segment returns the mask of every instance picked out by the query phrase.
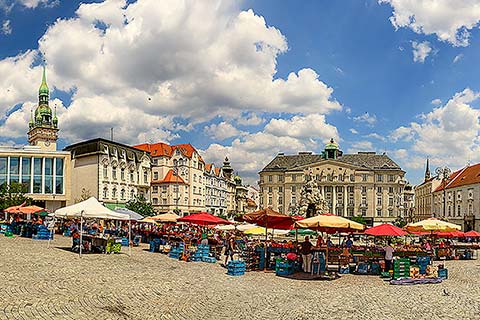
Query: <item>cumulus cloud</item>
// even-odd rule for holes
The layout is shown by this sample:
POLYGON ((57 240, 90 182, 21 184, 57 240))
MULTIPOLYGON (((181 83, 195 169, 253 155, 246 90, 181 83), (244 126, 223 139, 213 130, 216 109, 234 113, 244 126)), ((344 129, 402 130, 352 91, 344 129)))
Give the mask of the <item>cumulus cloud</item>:
POLYGON ((448 42, 455 46, 467 46, 469 43, 470 31, 477 26, 480 20, 480 6, 477 0, 457 0, 453 1, 445 0, 378 0, 379 3, 385 3, 390 5, 393 9, 392 15, 389 19, 395 28, 409 28, 419 34, 435 34, 439 40, 448 42))
POLYGON ((369 112, 365 112, 363 115, 354 117, 353 120, 353 121, 367 124, 367 126, 373 127, 375 124, 377 120, 376 115, 372 114, 371 116, 369 112))
POLYGON ((224 121, 217 124, 212 124, 209 126, 205 127, 204 131, 210 136, 215 138, 219 140, 223 140, 244 134, 244 133, 236 128, 231 124, 224 121))
POLYGON ((463 54, 458 54, 458 56, 457 54, 453 60, 453 63, 456 63, 462 59, 463 59, 464 54, 463 56, 463 54))
POLYGON ((418 62, 423 63, 428 55, 432 52, 432 49, 429 42, 425 41, 420 43, 414 41, 412 42, 413 54, 413 58, 414 62, 418 62))
POLYGON ((358 131, 356 129, 352 128, 350 128, 349 131, 353 134, 358 134, 358 131))
POLYGON ((475 101, 480 97, 480 93, 472 91, 468 88, 463 91, 456 94, 443 106, 435 108, 429 113, 421 116, 419 122, 413 122, 408 126, 403 126, 398 128, 392 132, 391 138, 396 141, 406 141, 411 143, 411 149, 409 150, 412 154, 423 155, 428 155, 440 163, 447 164, 458 167, 464 165, 466 159, 480 161, 479 153, 480 149, 480 141, 478 137, 480 126, 479 119, 480 111, 472 107, 471 103, 475 101))
POLYGON ((386 138, 383 136, 377 133, 371 133, 365 136, 367 138, 371 138, 376 139, 382 141, 386 141, 386 138))
POLYGON ((17 3, 27 8, 32 9, 38 7, 36 6, 41 6, 52 7, 57 5, 60 3, 59 0, 16 0, 17 3))
POLYGON ((2 34, 7 35, 11 34, 12 33, 12 29, 10 24, 10 20, 4 20, 2 24, 1 31, 2 34))
MULTIPOLYGON (((35 101, 35 95, 40 77, 39 52, 43 52, 47 62, 47 71, 50 88, 73 93, 72 102, 59 117, 63 137, 70 141, 98 136, 112 126, 130 142, 146 135, 158 135, 158 139, 173 139, 179 122, 193 124, 205 123, 216 117, 231 119, 232 115, 239 115, 238 124, 255 126, 265 121, 256 114, 274 113, 305 114, 326 114, 343 108, 333 97, 333 89, 320 80, 319 76, 314 70, 306 68, 290 73, 285 79, 276 77, 277 57, 288 50, 287 40, 277 28, 267 25, 265 19, 251 11, 239 11, 234 3, 218 1, 174 1, 140 0, 132 3, 122 0, 107 0, 101 3, 81 4, 74 18, 57 20, 39 40, 39 49, 0 61, 1 87, 12 89, 8 94, 0 96, 0 110, 4 115, 16 105, 35 101)), ((46 1, 25 1, 25 5, 33 7, 46 1)), ((6 121, 3 126, 7 135, 10 122, 6 121)))
POLYGON ((305 116, 295 116, 290 119, 271 119, 269 123, 265 127, 265 132, 272 134, 279 137, 284 136, 299 138, 306 138, 326 140, 332 138, 338 141, 338 133, 336 127, 327 123, 324 115, 320 114, 313 114, 305 116))
POLYGON ((356 153, 362 151, 375 151, 375 149, 371 141, 358 141, 356 142, 352 142, 350 146, 347 150, 348 153, 356 153))
POLYGON ((437 98, 437 99, 432 100, 431 103, 431 104, 436 105, 440 105, 442 102, 442 100, 437 98))

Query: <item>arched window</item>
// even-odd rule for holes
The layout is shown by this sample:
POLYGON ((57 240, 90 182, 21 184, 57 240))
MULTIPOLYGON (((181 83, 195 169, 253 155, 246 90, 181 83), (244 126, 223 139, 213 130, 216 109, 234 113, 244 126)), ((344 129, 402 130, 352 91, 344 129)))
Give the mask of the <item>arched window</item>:
POLYGON ((108 178, 108 166, 104 165, 103 168, 103 176, 104 178, 108 178))
POLYGON ((152 201, 153 204, 156 205, 158 204, 158 199, 157 198, 153 198, 152 201))
POLYGON ((121 195, 120 195, 122 200, 125 199, 125 189, 121 189, 121 195))
POLYGON ((117 189, 115 188, 113 188, 112 193, 112 198, 116 198, 117 189))
POLYGON ((103 189, 103 197, 105 200, 108 196, 108 188, 105 186, 103 189))
POLYGON ((125 178, 125 168, 121 168, 121 180, 123 180, 124 182, 125 178))
POLYGON ((130 199, 134 199, 135 195, 135 194, 134 190, 131 190, 130 193, 130 199))

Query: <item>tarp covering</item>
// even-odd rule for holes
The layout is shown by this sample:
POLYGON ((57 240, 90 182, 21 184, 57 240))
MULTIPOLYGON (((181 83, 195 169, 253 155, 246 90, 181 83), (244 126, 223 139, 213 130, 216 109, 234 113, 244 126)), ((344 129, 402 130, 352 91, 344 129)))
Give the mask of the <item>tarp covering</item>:
POLYGON ((121 214, 111 210, 102 205, 96 198, 92 197, 86 200, 70 206, 65 207, 58 209, 53 213, 49 214, 49 216, 53 216, 59 218, 65 218, 78 217, 82 216, 84 218, 112 219, 113 220, 128 220, 129 218, 125 214, 121 214))
POLYGON ((375 236, 403 236, 407 235, 407 232, 406 232, 400 228, 390 224, 382 224, 375 226, 368 229, 364 232, 365 234, 375 236))
POLYGON ((112 210, 118 213, 127 215, 129 218, 129 220, 137 221, 143 219, 144 217, 136 212, 133 211, 126 208, 120 208, 122 207, 112 210))
POLYGON ((365 229, 364 225, 342 217, 331 214, 323 214, 316 216, 295 222, 295 226, 299 228, 305 228, 325 232, 329 233, 342 232, 346 232, 361 231, 365 229))
POLYGON ((212 215, 206 212, 201 212, 201 213, 189 215, 181 218, 177 219, 178 222, 186 222, 201 225, 206 225, 225 224, 229 224, 230 222, 226 220, 212 215))
POLYGON ((290 229, 294 222, 295 218, 291 216, 284 214, 278 212, 268 208, 250 213, 244 214, 242 217, 243 220, 247 222, 256 224, 263 227, 279 229, 290 229))

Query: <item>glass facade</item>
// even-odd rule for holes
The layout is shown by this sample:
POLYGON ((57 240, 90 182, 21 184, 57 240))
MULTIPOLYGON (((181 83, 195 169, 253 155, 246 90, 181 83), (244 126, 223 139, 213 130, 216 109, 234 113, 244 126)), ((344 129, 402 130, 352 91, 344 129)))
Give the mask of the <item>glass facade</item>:
POLYGON ((28 193, 45 194, 64 194, 64 162, 63 158, 45 157, 21 157, 9 156, 0 158, 0 184, 7 183, 21 183, 24 188, 24 192, 28 193))

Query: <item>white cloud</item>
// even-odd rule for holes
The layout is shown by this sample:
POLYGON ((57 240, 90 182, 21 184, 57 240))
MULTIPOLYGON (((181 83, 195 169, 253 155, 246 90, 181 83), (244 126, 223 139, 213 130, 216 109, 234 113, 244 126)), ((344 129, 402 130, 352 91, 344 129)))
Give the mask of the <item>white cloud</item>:
MULTIPOLYGON (((101 3, 81 4, 75 18, 56 21, 41 38, 39 50, 45 53, 50 87, 75 92, 72 103, 59 120, 63 136, 68 139, 90 138, 108 130, 113 123, 125 136, 138 137, 147 128, 153 127, 161 132, 162 137, 170 138, 177 118, 193 123, 203 123, 218 116, 227 119, 233 114, 249 114, 248 118, 239 121, 251 126, 264 122, 255 113, 283 113, 325 114, 343 108, 332 96, 333 90, 320 80, 316 72, 309 68, 290 73, 286 79, 275 78, 277 57, 288 50, 287 41, 278 29, 267 25, 263 17, 254 14, 252 10, 240 12, 234 4, 217 1, 171 1, 142 0, 129 4, 124 0, 107 0, 101 3), (98 22, 107 25, 106 29, 98 26, 98 22), (90 116, 87 110, 94 110, 94 116, 90 116), (80 105, 94 102, 95 106, 80 105), (76 123, 83 123, 80 129, 76 123)), ((0 96, 0 111, 5 111, 20 103, 33 102, 40 76, 38 67, 32 67, 38 59, 38 51, 30 51, 26 54, 0 61, 0 72, 8 76, 0 80, 0 86, 14 90, 6 97, 0 96)), ((32 7, 42 2, 30 1, 23 4, 32 7)))
POLYGON ((457 54, 453 60, 453 63, 456 63, 462 59, 463 59, 464 55, 462 54, 458 54, 458 56, 457 54))
POLYGON ((56 6, 60 3, 59 0, 16 0, 18 4, 19 4, 27 8, 32 9, 37 8, 35 7, 40 6, 51 7, 56 6))
POLYGON ((442 100, 437 98, 437 99, 432 100, 431 103, 431 104, 436 105, 440 105, 442 102, 442 100))
POLYGON ((369 112, 365 112, 363 115, 354 117, 353 120, 353 121, 357 122, 366 123, 367 125, 368 126, 373 127, 377 120, 376 115, 372 114, 371 116, 369 112))
POLYGON ((386 141, 386 138, 377 133, 371 133, 365 136, 367 138, 371 138, 376 139, 382 141, 386 141))
POLYGON ((350 128, 349 131, 353 134, 358 134, 359 133, 356 129, 352 128, 350 128))
POLYGON ((247 114, 239 117, 239 118, 236 119, 236 121, 239 125, 250 126, 256 126, 261 124, 265 122, 265 119, 261 117, 254 113, 251 112, 247 114))
POLYGON ((10 20, 4 20, 2 24, 1 33, 5 34, 3 35, 8 35, 12 33, 12 29, 10 24, 10 20))
POLYGON ((223 121, 218 124, 212 124, 209 126, 205 127, 204 131, 210 136, 215 138, 219 140, 223 140, 244 134, 244 133, 236 128, 231 124, 223 121))
POLYGON ((430 42, 426 41, 419 43, 414 41, 412 42, 413 54, 413 58, 414 62, 418 62, 423 63, 428 55, 432 52, 432 48, 430 46, 430 42))
POLYGON ((357 141, 359 142, 355 142, 351 143, 350 148, 346 149, 349 154, 353 154, 358 152, 361 151, 375 151, 375 147, 373 146, 372 142, 368 141, 357 141))
POLYGON ((440 163, 448 164, 456 167, 464 165, 467 159, 480 161, 480 139, 478 138, 480 127, 479 119, 480 113, 478 109, 473 108, 470 104, 480 97, 480 93, 474 92, 468 88, 463 91, 456 94, 442 107, 435 108, 429 113, 421 116, 419 122, 413 122, 408 126, 401 127, 392 132, 391 137, 394 141, 401 140, 410 142, 411 146, 409 150, 412 154, 430 156, 440 163))
POLYGON ((393 11, 390 20, 392 24, 396 29, 404 27, 411 28, 415 33, 428 35, 435 34, 439 40, 448 42, 455 46, 467 46, 469 43, 470 31, 477 26, 480 20, 480 6, 478 0, 457 0, 453 1, 449 0, 379 0, 378 3, 386 3, 392 5, 393 11))
POLYGON ((290 119, 271 119, 269 123, 265 127, 265 132, 272 134, 279 137, 286 136, 300 138, 327 140, 333 138, 338 141, 338 133, 336 127, 327 123, 324 115, 318 114, 311 114, 306 116, 295 116, 290 119))
MULTIPOLYGON (((343 108, 332 96, 334 90, 322 82, 314 70, 306 68, 289 74, 286 79, 276 77, 277 56, 288 51, 288 44, 281 32, 251 10, 240 12, 234 3, 218 1, 170 1, 142 0, 129 4, 124 0, 107 0, 101 3, 81 4, 75 18, 57 20, 39 40, 39 49, 0 61, 0 87, 11 89, 8 93, 0 96, 0 112, 5 115, 14 105, 35 102, 40 77, 39 52, 43 52, 46 56, 48 81, 51 88, 74 92, 71 105, 59 117, 62 137, 70 141, 95 137, 107 132, 109 127, 115 126, 118 137, 124 136, 126 141, 158 135, 158 139, 171 139, 176 136, 175 131, 182 127, 177 122, 193 124, 204 123, 216 117, 231 119, 232 115, 247 115, 245 119, 239 119, 237 124, 258 125, 265 121, 255 114, 281 113, 326 114, 343 108)), ((24 5, 32 7, 47 3, 43 1, 24 1, 24 5)), ((3 123, 4 131, 8 136, 10 122, 3 123)))

